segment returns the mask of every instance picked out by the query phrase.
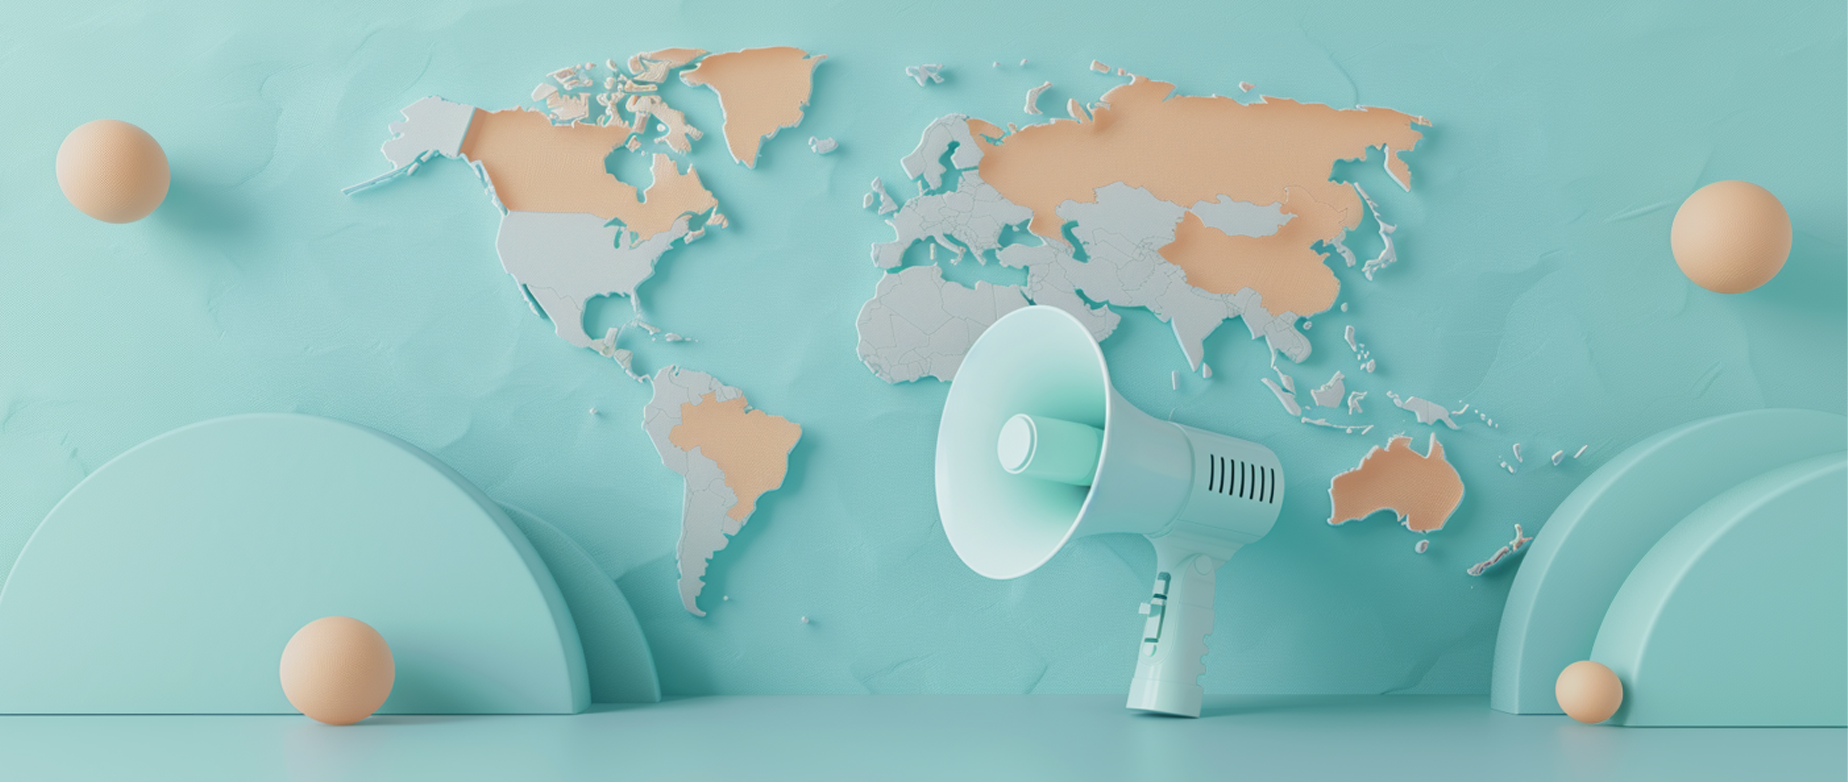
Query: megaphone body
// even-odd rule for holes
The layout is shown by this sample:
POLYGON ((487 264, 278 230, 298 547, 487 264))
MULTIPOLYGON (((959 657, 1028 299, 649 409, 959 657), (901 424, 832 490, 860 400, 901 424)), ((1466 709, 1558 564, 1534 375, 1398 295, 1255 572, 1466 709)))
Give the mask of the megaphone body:
POLYGON ((1132 406, 1111 386, 1103 355, 1082 323, 1053 306, 1029 306, 997 319, 970 348, 952 384, 940 426, 935 463, 936 495, 947 538, 966 565, 982 576, 1010 580, 1039 568, 1073 537, 1128 532, 1147 536, 1155 546, 1157 567, 1130 690, 1128 708, 1191 717, 1199 716, 1207 636, 1212 632, 1215 571, 1242 547, 1263 537, 1275 523, 1284 495, 1284 473, 1273 452, 1254 442, 1157 419, 1132 406))

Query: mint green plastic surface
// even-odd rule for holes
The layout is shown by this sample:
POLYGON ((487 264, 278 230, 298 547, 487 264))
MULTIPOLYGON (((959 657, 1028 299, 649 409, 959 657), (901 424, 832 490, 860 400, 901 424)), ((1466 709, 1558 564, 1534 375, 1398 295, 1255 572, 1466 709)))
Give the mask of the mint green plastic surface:
POLYGON ((53 509, 25 547, 0 593, 0 713, 293 713, 279 686, 278 664, 284 647, 297 629, 319 617, 345 614, 373 625, 392 647, 396 670, 394 689, 379 713, 576 713, 590 702, 582 651, 566 605, 538 555, 496 504, 424 452, 369 428, 299 415, 248 415, 203 422, 157 437, 99 468, 53 509))
POLYGON ((532 545, 556 583, 574 621, 583 650, 591 698, 593 703, 659 703, 661 694, 651 650, 628 602, 616 584, 581 546, 548 522, 527 511, 503 504, 504 511, 532 545))
POLYGON ((1536 536, 1511 586, 1497 640, 1490 701, 1493 708, 1512 713, 1560 714, 1554 691, 1558 673, 1568 664, 1589 658, 1600 623, 1625 578, 1656 542, 1693 510, 1733 486, 1780 466, 1848 448, 1848 420, 1838 414, 1801 410, 1758 410, 1709 418, 1664 431, 1619 454, 1582 483, 1559 506, 1536 536))
POLYGON ((1205 781, 1430 782, 1483 779, 1499 782, 1839 782, 1848 776, 1848 743, 1843 730, 1683 729, 1622 730, 1577 724, 1563 717, 1521 717, 1493 712, 1479 696, 1208 696, 1201 720, 1177 720, 1125 711, 1119 695, 946 696, 810 695, 679 698, 646 708, 598 707, 574 716, 378 717, 347 729, 329 729, 298 717, 0 717, 0 773, 10 780, 238 782, 631 782, 1086 782, 1205 781))
POLYGON ((1610 667, 1624 683, 1624 700, 1612 723, 1636 726, 1848 726, 1848 474, 1848 455, 1839 453, 1800 462, 1744 482, 1706 503, 1663 536, 1628 576, 1604 617, 1590 658, 1610 667))
MULTIPOLYGON (((1203 344, 1211 379, 1190 372, 1170 323, 1133 308, 1102 347, 1123 398, 1158 418, 1262 442, 1287 466, 1291 487, 1274 530, 1217 575, 1216 638, 1204 686, 1212 693, 1487 693, 1497 626, 1519 559, 1476 579, 1463 572, 1507 543, 1516 522, 1532 535, 1576 485, 1630 444, 1687 421, 1762 407, 1848 411, 1848 4, 1688 0, 1557 0, 1517 3, 1254 2, 704 0, 677 2, 11 0, 0 4, 0 106, 6 106, 0 182, 0 570, 60 498, 104 461, 156 435, 216 415, 298 411, 375 427, 435 455, 496 499, 533 511, 581 544, 620 585, 648 636, 665 694, 1122 693, 1154 556, 1140 540, 1081 538, 1024 581, 994 582, 971 573, 943 537, 931 461, 947 383, 884 384, 857 358, 856 318, 882 278, 868 251, 895 236, 887 215, 860 206, 874 176, 899 200, 917 194, 901 164, 933 119, 959 112, 1000 124, 1064 121, 1067 100, 1095 101, 1128 71, 1176 83, 1180 93, 1388 107, 1429 118, 1406 193, 1388 176, 1379 150, 1324 175, 1360 183, 1392 226, 1398 261, 1370 279, 1329 250, 1339 304, 1313 317, 1307 362, 1277 361, 1304 401, 1338 370, 1364 399, 1365 436, 1301 423, 1264 386, 1271 355, 1240 320, 1225 322, 1203 344), (682 45, 721 52, 779 44, 824 54, 802 123, 765 141, 755 169, 731 160, 716 95, 669 78, 659 94, 704 134, 683 157, 645 133, 642 148, 696 169, 731 224, 664 256, 638 291, 646 321, 692 342, 622 332, 641 374, 672 364, 707 372, 804 428, 784 482, 710 564, 704 619, 682 609, 675 556, 685 491, 638 426, 652 390, 594 351, 566 345, 526 301, 495 252, 501 216, 467 163, 431 160, 416 175, 350 198, 340 190, 390 169, 380 150, 403 107, 432 94, 492 110, 524 105, 557 68, 682 45), (1795 235, 1788 264, 1764 288, 1731 297, 1697 288, 1674 265, 1667 238, 1677 205, 1701 185, 1730 178, 1762 184, 1787 206, 1795 235), (1386 519, 1329 527, 1328 482, 1402 429, 1422 448, 1434 430, 1468 492, 1424 555, 1415 535, 1386 519), (104 225, 72 208, 56 187, 55 153, 72 128, 108 116, 145 127, 170 157, 174 183, 165 205, 137 224, 104 225), (1388 391, 1467 411, 1433 430, 1390 402, 1388 391), (904 69, 941 62, 945 83, 919 86, 904 69), (1367 374, 1342 337, 1350 325, 1378 365, 1367 374), (1022 111, 1026 91, 1050 80, 1035 116, 1022 111), (828 156, 809 152, 810 135, 840 142, 828 156)), ((936 263, 951 281, 1025 285, 1027 272, 939 251, 936 263)), ((623 297, 594 301, 584 324, 597 336, 637 314, 623 297)), ((1345 240, 1363 263, 1385 249, 1370 214, 1345 240)), ((623 181, 647 187, 650 157, 624 152, 608 159, 623 181)), ((801 759, 844 748, 834 740, 780 744, 801 759)), ((1435 757, 1428 735, 1393 746, 1435 757)), ((1344 423, 1346 406, 1305 413, 1344 423)), ((918 245, 905 267, 931 261, 918 245)))

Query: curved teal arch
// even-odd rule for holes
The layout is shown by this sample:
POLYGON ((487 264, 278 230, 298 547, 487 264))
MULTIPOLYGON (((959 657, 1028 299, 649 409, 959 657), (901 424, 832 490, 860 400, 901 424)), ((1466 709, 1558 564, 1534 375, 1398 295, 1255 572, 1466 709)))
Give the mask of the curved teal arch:
POLYGON ((0 713, 293 713, 278 684, 280 652, 297 629, 319 617, 344 614, 372 624, 391 645, 397 669, 395 687, 380 713, 575 713, 587 707, 590 694, 580 642, 565 601, 535 550, 497 505, 442 463, 413 446, 362 426, 308 416, 263 414, 216 419, 176 430, 127 451, 86 478, 53 509, 26 545, 0 592, 0 713))
POLYGON ((646 637, 626 598, 616 584, 581 546, 554 526, 535 515, 516 506, 502 504, 508 516, 525 535, 549 569, 573 617, 584 653, 592 703, 657 703, 661 698, 659 679, 646 637))
POLYGON ((1554 691, 1557 675, 1568 664, 1589 658, 1602 618, 1625 578, 1655 543, 1693 510, 1727 489, 1762 473, 1805 459, 1848 449, 1848 419, 1839 414, 1805 410, 1776 409, 1741 412, 1697 421, 1659 433, 1627 449, 1591 475, 1562 502, 1535 537, 1511 585, 1495 648, 1490 704, 1495 710, 1524 714, 1560 714, 1554 691))
POLYGON ((1624 700, 1612 723, 1636 726, 1848 726, 1848 528, 1848 454, 1834 454, 1796 463, 1744 482, 1702 506, 1662 537, 1628 576, 1603 619, 1590 657, 1614 670, 1624 683, 1624 700))

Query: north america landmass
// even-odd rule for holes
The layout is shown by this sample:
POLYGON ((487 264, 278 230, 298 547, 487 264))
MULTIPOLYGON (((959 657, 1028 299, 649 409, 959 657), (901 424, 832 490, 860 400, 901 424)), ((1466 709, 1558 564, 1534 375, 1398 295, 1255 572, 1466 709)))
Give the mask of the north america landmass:
POLYGON ((686 338, 650 321, 638 290, 667 253, 728 224, 718 199, 704 186, 695 167, 678 163, 705 134, 660 95, 661 87, 674 74, 686 85, 710 89, 721 104, 725 146, 736 164, 755 169, 766 141, 802 122, 812 94, 812 71, 827 57, 791 47, 765 47, 715 54, 689 47, 634 54, 624 62, 582 63, 553 71, 529 95, 534 106, 490 110, 433 96, 405 106, 381 150, 393 169, 345 190, 350 196, 396 180, 439 158, 462 160, 473 169, 502 217, 494 248, 522 298, 566 343, 610 357, 631 379, 653 383, 653 396, 643 409, 643 428, 666 467, 683 477, 685 490, 677 554, 682 605, 695 616, 709 561, 751 517, 761 496, 783 485, 790 453, 802 436, 800 425, 749 407, 743 392, 699 371, 668 365, 651 374, 636 372, 634 351, 620 345, 623 333, 640 331, 649 340, 681 341, 686 338), (588 303, 605 295, 630 299, 635 315, 629 322, 593 337, 585 328, 588 303), (620 152, 648 157, 651 182, 644 189, 618 178, 606 168, 606 158, 620 152))

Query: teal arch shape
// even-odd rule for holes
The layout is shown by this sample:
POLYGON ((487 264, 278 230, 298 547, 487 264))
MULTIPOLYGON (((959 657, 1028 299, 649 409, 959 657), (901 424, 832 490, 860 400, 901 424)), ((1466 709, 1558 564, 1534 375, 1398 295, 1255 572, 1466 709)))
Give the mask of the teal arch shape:
POLYGON ((293 713, 278 684, 280 652, 297 629, 320 616, 347 615, 374 625, 392 647, 398 676, 381 713, 576 713, 589 705, 588 679, 577 632, 558 588, 532 546, 496 504, 439 461, 407 443, 361 426, 309 416, 264 414, 216 419, 176 430, 131 449, 88 476, 53 509, 25 546, 0 592, 0 713, 293 713))
POLYGON ((1521 714, 1559 714, 1554 688, 1558 674, 1568 664, 1589 658, 1600 623, 1625 578, 1655 543, 1693 510, 1727 489, 1760 474, 1807 458, 1848 450, 1848 419, 1838 414, 1808 410, 1774 409, 1740 412, 1697 421, 1659 433, 1627 449, 1591 475, 1562 502, 1535 537, 1511 585, 1499 629, 1492 676, 1490 706, 1499 711, 1521 714))
POLYGON ((1624 700, 1612 723, 1633 726, 1848 726, 1848 525, 1848 454, 1834 454, 1800 462, 1749 480, 1709 501, 1664 535, 1628 576, 1603 619, 1590 658, 1611 668, 1624 684, 1624 700))
POLYGON ((508 516, 532 544, 554 578, 576 624, 585 659, 592 703, 658 703, 661 699, 659 680, 648 642, 631 606, 616 584, 579 544, 554 526, 535 515, 516 506, 502 504, 508 516))

